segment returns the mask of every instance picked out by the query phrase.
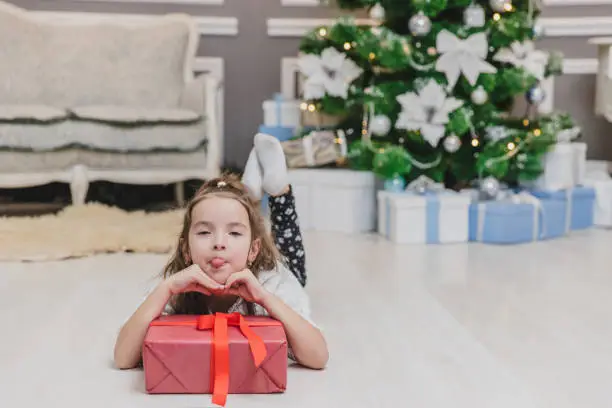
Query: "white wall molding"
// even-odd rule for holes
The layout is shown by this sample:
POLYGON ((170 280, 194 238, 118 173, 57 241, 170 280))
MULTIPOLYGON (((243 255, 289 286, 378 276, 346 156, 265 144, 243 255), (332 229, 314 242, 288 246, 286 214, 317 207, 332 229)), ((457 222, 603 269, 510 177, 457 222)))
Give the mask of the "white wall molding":
MULTIPOLYGON (((596 75, 598 68, 598 60, 595 58, 566 58, 563 63, 563 75, 596 75)), ((539 105, 538 110, 541 114, 546 114, 554 111, 554 102, 555 80, 560 77, 550 77, 542 81, 542 87, 544 90, 546 96, 543 102, 539 105)))
POLYGON ((226 0, 75 0, 78 2, 82 2, 87 3, 92 2, 101 3, 125 3, 148 4, 162 4, 195 5, 223 5, 226 0))
POLYGON ((281 0, 281 4, 282 6, 293 7, 311 7, 324 6, 324 4, 319 0, 281 0))
MULTIPOLYGON (((67 12, 33 11, 32 13, 36 18, 57 23, 76 24, 85 24, 93 22, 113 22, 120 21, 129 24, 135 24, 144 23, 158 16, 153 15, 131 14, 107 13, 67 12)), ((194 16, 199 35, 231 36, 236 36, 238 33, 238 18, 232 17, 194 16)))
POLYGON ((558 6, 562 7, 569 6, 591 6, 608 5, 612 5, 612 0, 544 0, 544 6, 549 7, 554 7, 558 6))
POLYGON ((298 63, 298 57, 283 57, 281 61, 281 94, 287 99, 298 99, 298 88, 297 73, 299 72, 298 63))
POLYGON ((219 89, 216 98, 216 104, 218 111, 218 119, 219 134, 222 135, 221 139, 224 140, 224 130, 225 86, 225 72, 224 59, 220 57, 197 57, 194 62, 193 68, 194 74, 207 73, 219 81, 219 89))
MULTIPOLYGON (((602 17, 591 17, 551 18, 543 18, 539 19, 543 26, 545 37, 584 36, 603 36, 612 35, 612 16, 602 17)), ((269 36, 276 37, 302 37, 315 28, 322 25, 329 25, 334 23, 334 19, 285 18, 270 18, 267 22, 267 31, 269 36)), ((357 24, 372 24, 372 20, 368 19, 356 19, 357 24)))

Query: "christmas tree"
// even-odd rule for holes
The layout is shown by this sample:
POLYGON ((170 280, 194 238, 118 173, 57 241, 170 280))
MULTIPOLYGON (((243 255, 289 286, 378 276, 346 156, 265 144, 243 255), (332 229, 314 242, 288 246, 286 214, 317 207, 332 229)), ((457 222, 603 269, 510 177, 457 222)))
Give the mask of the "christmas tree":
POLYGON ((542 36, 542 26, 538 23, 539 5, 535 0, 337 0, 336 5, 348 11, 367 9, 370 18, 363 21, 347 16, 309 32, 301 42, 299 64, 303 80, 303 108, 309 113, 337 119, 330 127, 342 130, 349 140, 349 163, 353 168, 373 171, 387 180, 400 178, 405 183, 424 175, 451 188, 458 188, 484 178, 493 178, 511 185, 537 178, 542 172, 542 157, 556 141, 559 130, 574 128, 573 120, 564 113, 538 115, 538 106, 545 98, 542 82, 548 76, 561 74, 563 56, 535 49, 535 41, 542 36), (526 103, 520 113, 516 114, 516 102, 522 98, 526 103))

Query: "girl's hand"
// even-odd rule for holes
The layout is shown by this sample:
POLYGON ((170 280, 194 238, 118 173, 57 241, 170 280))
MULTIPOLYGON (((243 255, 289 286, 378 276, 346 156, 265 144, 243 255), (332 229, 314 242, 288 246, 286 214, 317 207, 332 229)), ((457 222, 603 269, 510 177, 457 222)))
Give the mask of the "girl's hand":
POLYGON ((261 285, 253 273, 248 268, 232 274, 227 280, 225 284, 225 293, 228 294, 238 296, 244 299, 245 301, 262 305, 268 293, 261 285))
POLYGON ((165 282, 167 284, 171 294, 174 295, 187 292, 199 292, 208 295, 219 294, 223 292, 224 287, 216 282, 202 271, 202 270, 198 265, 194 264, 167 278, 165 282))

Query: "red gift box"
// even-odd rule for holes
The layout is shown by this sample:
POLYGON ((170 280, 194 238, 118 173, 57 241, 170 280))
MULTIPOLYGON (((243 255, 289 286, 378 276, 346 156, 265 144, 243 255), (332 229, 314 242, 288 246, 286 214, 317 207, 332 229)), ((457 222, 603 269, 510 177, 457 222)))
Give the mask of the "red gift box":
POLYGON ((196 394, 213 394, 213 403, 224 406, 228 393, 239 394, 274 393, 282 392, 286 389, 288 348, 286 335, 280 322, 268 317, 245 317, 238 313, 228 314, 218 313, 214 315, 184 315, 162 316, 151 323, 144 340, 143 355, 146 389, 148 393, 157 394, 185 393, 196 394))

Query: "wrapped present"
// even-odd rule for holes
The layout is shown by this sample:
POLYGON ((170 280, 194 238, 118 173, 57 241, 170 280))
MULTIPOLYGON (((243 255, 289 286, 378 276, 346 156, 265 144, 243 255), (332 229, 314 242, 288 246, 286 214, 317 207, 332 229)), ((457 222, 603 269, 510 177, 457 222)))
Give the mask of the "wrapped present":
POLYGON ((438 244, 464 242, 468 242, 468 210, 470 203, 470 197, 450 190, 446 190, 441 186, 432 189, 432 185, 416 187, 413 181, 404 192, 382 191, 377 192, 378 204, 378 232, 393 242, 400 244, 417 243, 438 244))
POLYGON ((564 203, 551 200, 540 199, 527 192, 502 192, 499 199, 487 201, 479 201, 475 199, 470 206, 469 213, 469 240, 471 241, 495 244, 515 244, 555 238, 565 235, 566 225, 566 212, 564 203))
POLYGON ((571 144, 573 151, 573 169, 574 185, 585 185, 586 170, 587 164, 587 144, 580 142, 575 142, 571 144))
POLYGON ((335 131, 327 130, 316 130, 309 133, 302 138, 286 141, 282 143, 283 149, 287 162, 288 168, 313 167, 335 163, 340 164, 346 159, 348 150, 346 139, 342 130, 335 131))
POLYGON ((594 226, 605 227, 612 227, 612 179, 606 170, 604 171, 592 173, 587 176, 585 180, 585 185, 592 187, 595 192, 595 200, 593 222, 594 226))
POLYGON ((305 127, 311 127, 319 129, 322 128, 333 128, 340 124, 344 120, 344 116, 338 115, 331 115, 317 111, 304 110, 302 113, 301 125, 305 127))
POLYGON ((301 102, 297 100, 289 100, 284 98, 282 94, 275 94, 273 100, 267 100, 263 102, 264 119, 263 126, 270 128, 271 127, 289 128, 294 129, 300 127, 301 110, 300 108, 301 102))
POLYGON ((184 315, 162 316, 152 322, 145 337, 143 351, 143 360, 146 388, 147 392, 152 394, 165 393, 212 394, 212 402, 218 405, 224 405, 228 394, 249 393, 277 393, 286 390, 288 347, 285 332, 280 322, 267 317, 245 317, 237 313, 231 314, 218 313, 214 315, 184 315))
POLYGON ((530 192, 535 196, 542 199, 551 200, 564 203, 566 212, 566 231, 587 229, 593 225, 594 219, 595 191, 592 187, 582 186, 575 187, 559 191, 549 191, 535 190, 530 192))
POLYGON ((571 143, 564 142, 555 144, 553 148, 543 157, 543 173, 534 181, 521 183, 524 187, 532 189, 553 191, 567 189, 573 187, 575 184, 574 174, 575 150, 571 143))
POLYGON ((295 135, 295 128, 288 127, 260 125, 258 129, 258 133, 264 133, 273 136, 282 142, 292 139, 295 135))
POLYGON ((295 198, 296 209, 300 225, 303 230, 326 231, 350 233, 372 232, 376 227, 376 176, 371 172, 346 169, 324 169, 308 168, 306 169, 291 169, 288 173, 295 198))

